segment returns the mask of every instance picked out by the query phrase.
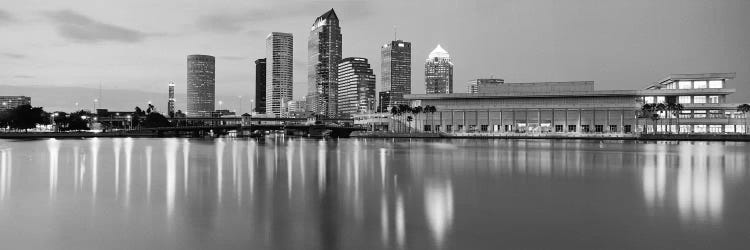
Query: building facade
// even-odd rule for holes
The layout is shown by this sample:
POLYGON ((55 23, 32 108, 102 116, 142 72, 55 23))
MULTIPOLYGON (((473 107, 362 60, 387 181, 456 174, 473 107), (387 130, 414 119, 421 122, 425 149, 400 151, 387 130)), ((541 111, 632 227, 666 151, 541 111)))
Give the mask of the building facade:
POLYGON ((265 106, 266 114, 278 116, 283 116, 284 107, 288 101, 292 100, 293 96, 293 35, 289 33, 272 32, 266 39, 266 73, 265 96, 265 106))
POLYGON ((263 58, 255 60, 255 77, 256 75, 255 84, 255 99, 254 101, 256 105, 253 111, 259 114, 264 114, 266 110, 266 58, 263 58))
POLYGON ((378 105, 389 107, 402 104, 409 104, 403 97, 404 94, 411 94, 411 43, 400 40, 396 40, 386 44, 381 47, 381 80, 384 92, 390 96, 384 99, 388 102, 378 105))
POLYGON ((370 113, 375 111, 376 98, 375 95, 375 76, 366 58, 350 57, 342 60, 338 67, 338 78, 337 109, 340 117, 350 117, 355 114, 362 113, 370 113))
POLYGON ((342 58, 342 36, 338 18, 334 10, 332 9, 318 17, 311 28, 308 44, 308 100, 311 104, 310 110, 316 115, 330 118, 334 118, 338 114, 337 109, 337 79, 338 65, 342 58))
POLYGON ((665 79, 642 90, 611 90, 601 91, 593 90, 593 82, 538 83, 516 84, 512 92, 506 88, 488 88, 478 94, 441 94, 407 95, 406 99, 411 100, 412 105, 419 106, 431 105, 436 107, 437 112, 420 116, 417 129, 427 131, 436 131, 452 133, 597 133, 624 134, 649 133, 745 133, 747 120, 744 114, 736 111, 739 104, 726 103, 726 96, 736 91, 728 87, 728 82, 736 76, 732 73, 712 73, 708 74, 687 74, 671 75, 665 79), (678 103, 683 105, 683 110, 668 110, 654 111, 655 117, 642 110, 644 104, 660 104, 678 103))
POLYGON ((392 107, 392 103, 390 100, 391 96, 392 96, 389 91, 382 91, 378 93, 378 106, 376 112, 388 112, 390 107, 392 107))
POLYGON ((0 112, 16 108, 16 107, 24 105, 31 105, 31 98, 27 96, 0 96, 0 112))
POLYGON ((426 94, 444 94, 453 93, 453 63, 448 52, 438 45, 429 55, 425 63, 425 74, 426 94))
POLYGON ((480 86, 495 85, 501 85, 504 83, 504 79, 489 78, 486 78, 482 79, 478 79, 472 80, 467 83, 467 93, 480 93, 479 90, 480 86))
POLYGON ((192 117, 208 117, 215 109, 215 57, 208 55, 189 55, 187 59, 187 116, 192 117))
POLYGON ((170 82, 169 84, 168 97, 168 116, 173 118, 176 111, 175 108, 175 101, 174 90, 175 84, 174 82, 170 82))

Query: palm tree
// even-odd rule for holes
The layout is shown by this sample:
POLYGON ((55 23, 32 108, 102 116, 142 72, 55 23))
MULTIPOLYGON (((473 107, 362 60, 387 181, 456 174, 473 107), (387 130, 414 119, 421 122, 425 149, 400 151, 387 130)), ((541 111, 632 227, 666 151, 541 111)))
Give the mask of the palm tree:
MULTIPOLYGON (((430 116, 429 118, 431 127, 434 127, 434 118, 432 115, 435 111, 436 113, 436 109, 435 107, 430 105, 426 105, 423 111, 425 113, 430 114, 430 116)), ((431 132, 436 130, 433 128, 431 128, 431 132)))
MULTIPOLYGON (((653 115, 655 111, 656 105, 654 104, 644 104, 641 109, 640 112, 640 117, 638 118, 648 118, 653 120, 653 115)), ((645 128, 646 127, 645 132, 647 132, 647 124, 644 124, 645 128)), ((655 127, 654 130, 655 132, 655 127)))
POLYGON ((410 125, 413 119, 413 117, 411 116, 407 116, 407 120, 406 118, 408 128, 408 132, 411 133, 411 127, 410 125))
POLYGON ((745 134, 748 134, 748 113, 750 113, 750 104, 742 104, 738 106, 737 109, 738 112, 742 112, 745 118, 745 134))
POLYGON ((412 113, 416 115, 415 127, 417 130, 418 131, 420 130, 419 127, 420 114, 423 113, 424 108, 421 106, 417 106, 412 109, 412 113))
POLYGON ((677 130, 676 132, 679 134, 680 132, 680 115, 684 109, 684 105, 677 103, 669 103, 668 105, 669 109, 672 113, 674 117, 675 117, 677 122, 676 126, 677 130))
MULTIPOLYGON (((656 123, 657 121, 657 128, 658 126, 658 121, 660 117, 661 119, 661 114, 665 113, 667 110, 667 105, 663 103, 658 103, 660 104, 656 104, 655 109, 657 116, 656 123)), ((655 133, 657 130, 658 129, 655 129, 655 133)))
MULTIPOLYGON (((400 115, 400 111, 398 106, 395 105, 391 107, 390 111, 391 115, 392 115, 391 120, 395 120, 395 117, 400 115)), ((396 130, 397 125, 394 121, 394 127, 392 128, 394 132, 398 132, 396 130)))

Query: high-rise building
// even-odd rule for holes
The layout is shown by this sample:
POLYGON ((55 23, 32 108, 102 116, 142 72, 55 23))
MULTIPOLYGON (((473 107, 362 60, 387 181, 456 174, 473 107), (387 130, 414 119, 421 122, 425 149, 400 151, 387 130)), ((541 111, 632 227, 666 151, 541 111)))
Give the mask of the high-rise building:
POLYGON ((16 108, 17 107, 23 105, 31 105, 31 98, 26 96, 0 96, 0 111, 4 111, 16 108))
POLYGON ((383 85, 383 91, 388 93, 390 96, 386 98, 387 103, 381 103, 379 107, 389 107, 402 104, 409 104, 403 97, 404 94, 411 94, 411 43, 400 40, 396 40, 382 46, 381 51, 382 62, 381 63, 381 81, 383 85))
POLYGON ((467 93, 480 93, 480 86, 499 85, 503 84, 504 80, 503 79, 491 78, 486 78, 482 79, 478 79, 472 80, 467 83, 467 93))
POLYGON ((260 114, 264 114, 266 110, 266 58, 264 58, 255 60, 255 72, 256 76, 255 85, 255 102, 256 106, 254 107, 254 111, 260 114))
POLYGON ((337 67, 342 58, 342 36, 338 18, 333 8, 316 19, 311 28, 308 44, 308 100, 311 104, 310 110, 316 115, 332 118, 337 115, 337 67))
POLYGON ((188 55, 187 60, 187 116, 192 117, 209 117, 215 108, 215 57, 208 55, 188 55))
POLYGON ((174 117, 175 111, 175 104, 174 89, 175 85, 174 82, 170 81, 169 85, 168 96, 168 116, 170 117, 174 117))
POLYGON ((430 94, 453 93, 453 63, 448 52, 443 49, 439 44, 429 55, 425 64, 425 75, 426 93, 430 94))
POLYGON ((359 113, 366 113, 373 112, 375 108, 375 76, 366 58, 354 57, 350 57, 342 60, 338 67, 338 77, 337 108, 340 116, 347 117, 359 113))
POLYGON ((392 107, 390 99, 391 95, 389 91, 382 91, 378 93, 378 107, 376 112, 388 112, 390 107, 392 107))
POLYGON ((266 67, 265 104, 266 114, 271 115, 280 116, 284 115, 284 107, 288 101, 293 100, 293 35, 290 33, 272 32, 266 39, 266 67))

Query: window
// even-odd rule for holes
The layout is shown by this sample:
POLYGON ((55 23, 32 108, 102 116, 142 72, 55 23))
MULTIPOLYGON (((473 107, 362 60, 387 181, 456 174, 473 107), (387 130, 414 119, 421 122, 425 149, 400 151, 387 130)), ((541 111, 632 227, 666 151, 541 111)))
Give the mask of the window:
POLYGON ((424 125, 424 131, 428 132, 431 131, 431 126, 429 125, 424 125))
POLYGON ((683 104, 687 104, 691 103, 691 97, 689 96, 679 96, 678 101, 678 103, 683 104))
POLYGON ((722 125, 709 125, 709 132, 712 133, 722 133, 722 125))
POLYGON ((678 85, 679 87, 679 89, 692 89, 692 82, 690 81, 679 81, 678 85))
POLYGON ((452 132, 452 125, 446 125, 446 132, 452 132))
POLYGON ((657 96, 656 99, 656 103, 666 103, 665 96, 657 96))
POLYGON ((435 125, 435 130, 436 132, 440 132, 441 131, 440 128, 442 126, 438 125, 435 125))
POLYGON ((709 96, 708 99, 708 103, 719 103, 719 96, 709 96))
POLYGON ((735 126, 733 125, 725 125, 725 127, 724 132, 729 133, 735 133, 735 126))
POLYGON ((626 133, 630 133, 632 132, 632 128, 631 125, 624 125, 624 127, 623 132, 626 133))
POLYGON ((644 98, 644 103, 651 104, 655 103, 655 100, 653 96, 647 96, 645 97, 644 98))
POLYGON ((693 103, 702 104, 706 103, 706 96, 694 96, 693 99, 693 103))
POLYGON ((705 125, 694 125, 694 132, 697 133, 706 133, 707 131, 707 126, 705 125))
POLYGON ((463 125, 458 125, 457 127, 457 131, 462 131, 463 129, 463 125))
POLYGON ((679 118, 691 118, 692 111, 690 110, 682 110, 679 116, 679 118))
POLYGON ((610 125, 609 128, 609 132, 617 132, 617 125, 610 125))
POLYGON ((481 132, 488 132, 488 125, 481 125, 480 128, 481 132))
POLYGON ((745 125, 735 125, 736 129, 735 128, 736 133, 745 133, 746 131, 746 129, 745 125))
POLYGON ((581 125, 582 129, 582 132, 586 132, 584 133, 590 132, 589 125, 581 125))
POLYGON ((706 118, 706 110, 697 110, 693 111, 694 115, 693 113, 693 118, 706 118))
POLYGON ((722 110, 709 110, 709 118, 724 118, 724 116, 721 111, 722 110))
POLYGON ((679 133, 689 133, 693 132, 691 130, 691 125, 680 125, 679 129, 679 133))
POLYGON ((595 125, 595 132, 600 133, 604 132, 603 131, 603 125, 595 125))
POLYGON ((576 132, 576 125, 568 125, 568 132, 576 132))
POLYGON ((723 80, 713 80, 708 82, 710 83, 708 84, 709 88, 723 88, 723 80))
POLYGON ((694 83, 694 87, 692 88, 697 89, 703 89, 707 88, 707 82, 705 81, 695 81, 694 83))
POLYGON ((555 132, 563 132, 563 125, 555 125, 555 132))

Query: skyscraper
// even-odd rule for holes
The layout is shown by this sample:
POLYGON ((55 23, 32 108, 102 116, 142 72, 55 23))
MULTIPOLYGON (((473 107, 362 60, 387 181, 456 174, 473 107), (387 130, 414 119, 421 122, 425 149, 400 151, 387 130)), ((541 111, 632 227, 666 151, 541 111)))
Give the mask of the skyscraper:
POLYGON ((387 101, 378 105, 381 107, 391 107, 395 105, 408 104, 403 98, 403 94, 411 94, 411 46, 410 42, 405 42, 401 40, 396 40, 382 46, 381 51, 382 62, 381 63, 381 81, 383 85, 383 93, 379 95, 390 95, 386 98, 380 99, 387 101))
POLYGON ((208 55, 189 55, 187 59, 187 116, 193 117, 210 116, 215 108, 215 57, 208 55))
POLYGON ((255 60, 255 72, 256 76, 255 85, 255 100, 256 106, 254 107, 254 111, 260 114, 264 114, 266 110, 266 58, 264 58, 255 60))
POLYGON ((308 44, 308 100, 311 105, 310 109, 314 114, 332 118, 337 115, 337 67, 342 57, 342 36, 338 18, 333 8, 316 19, 311 29, 308 44))
POLYGON ((174 82, 170 81, 169 86, 168 112, 168 116, 170 117, 174 117, 175 111, 175 104, 174 89, 175 85, 174 82))
POLYGON ((337 108, 340 116, 345 117, 360 113, 368 113, 374 111, 375 107, 375 76, 366 58, 350 57, 342 60, 338 67, 338 88, 337 97, 338 95, 337 108))
POLYGON ((443 49, 439 44, 429 55, 425 64, 425 75, 426 93, 430 94, 453 93, 453 63, 448 52, 443 49))
POLYGON ((280 116, 284 115, 284 107, 288 101, 293 100, 293 35, 289 33, 273 32, 266 39, 266 64, 265 104, 266 114, 280 116))

